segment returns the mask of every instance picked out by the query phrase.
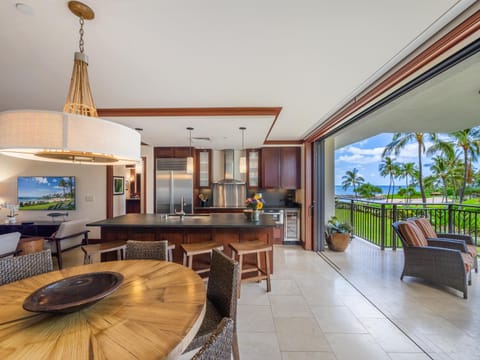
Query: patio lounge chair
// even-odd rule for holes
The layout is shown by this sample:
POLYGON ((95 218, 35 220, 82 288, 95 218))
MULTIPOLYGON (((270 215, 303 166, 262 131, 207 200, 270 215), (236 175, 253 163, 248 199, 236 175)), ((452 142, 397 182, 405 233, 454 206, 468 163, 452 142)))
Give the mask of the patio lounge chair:
POLYGON ((409 276, 418 277, 439 284, 451 287, 462 292, 466 300, 468 294, 467 283, 471 285, 471 272, 474 262, 472 256, 468 253, 465 242, 452 241, 443 239, 427 239, 414 221, 400 221, 392 224, 393 228, 398 235, 402 243, 404 250, 404 268, 400 277, 403 281, 403 276, 409 276))
POLYGON ((477 257, 478 253, 476 245, 474 244, 471 236, 466 234, 444 233, 437 233, 434 228, 430 221, 426 218, 410 218, 406 220, 413 220, 423 233, 426 238, 430 238, 443 239, 462 241, 466 243, 468 253, 473 257, 474 263, 474 268, 476 273, 478 273, 478 261, 477 257))

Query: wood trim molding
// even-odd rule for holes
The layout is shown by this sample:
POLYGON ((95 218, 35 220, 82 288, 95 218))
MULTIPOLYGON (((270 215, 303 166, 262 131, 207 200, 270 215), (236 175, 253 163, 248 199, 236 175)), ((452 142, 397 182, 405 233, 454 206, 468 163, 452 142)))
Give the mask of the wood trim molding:
POLYGON ((97 109, 98 115, 101 117, 128 117, 132 116, 141 117, 154 117, 195 116, 263 116, 268 115, 275 116, 275 121, 277 118, 283 107, 213 107, 209 108, 103 108, 97 109))
POLYGON ((113 166, 111 165, 107 165, 106 168, 106 218, 108 219, 113 218, 113 166))
POLYGON ((304 224, 303 222, 304 230, 304 246, 305 250, 311 250, 314 248, 313 243, 313 220, 311 214, 311 207, 313 204, 313 181, 314 177, 313 172, 313 143, 309 142, 304 144, 304 167, 303 190, 304 191, 303 198, 303 212, 304 224))
POLYGON ((194 107, 190 108, 97 108, 98 117, 175 117, 188 116, 192 117, 219 116, 275 116, 265 138, 264 145, 277 145, 302 144, 304 140, 267 140, 282 110, 282 107, 217 107, 205 108, 194 107))
POLYGON ((145 214, 147 213, 146 209, 147 195, 146 176, 147 172, 147 160, 146 156, 142 156, 142 180, 143 178, 142 184, 141 195, 143 203, 142 208, 142 213, 145 214))
POLYGON ((326 134, 348 117, 358 110, 370 103, 383 94, 419 70, 423 67, 451 49, 465 39, 480 30, 480 10, 475 13, 460 24, 397 70, 362 95, 358 96, 338 111, 325 121, 305 138, 304 141, 313 142, 326 134))

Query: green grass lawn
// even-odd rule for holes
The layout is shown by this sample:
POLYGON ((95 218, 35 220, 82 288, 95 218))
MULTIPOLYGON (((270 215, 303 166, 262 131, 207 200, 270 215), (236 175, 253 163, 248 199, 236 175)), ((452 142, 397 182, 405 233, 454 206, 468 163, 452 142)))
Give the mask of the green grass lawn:
POLYGON ((55 201, 44 203, 39 204, 27 205, 21 207, 21 210, 73 210, 75 209, 74 202, 70 200, 69 200, 61 202, 55 201))

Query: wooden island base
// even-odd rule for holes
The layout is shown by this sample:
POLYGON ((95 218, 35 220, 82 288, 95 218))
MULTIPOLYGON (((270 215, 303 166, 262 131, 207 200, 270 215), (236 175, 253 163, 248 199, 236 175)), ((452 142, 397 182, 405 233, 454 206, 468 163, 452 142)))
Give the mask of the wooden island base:
MULTIPOLYGON (((273 245, 273 231, 276 224, 268 217, 262 217, 259 223, 251 223, 246 220, 243 214, 213 214, 201 217, 185 217, 181 222, 176 218, 163 219, 160 215, 150 214, 128 214, 124 216, 88 224, 88 226, 101 226, 101 242, 121 240, 138 240, 145 241, 168 240, 170 244, 174 244, 173 258, 174 262, 182 264, 183 256, 180 245, 213 240, 223 245, 225 254, 232 256, 228 243, 260 240, 273 245)), ((273 254, 270 253, 271 272, 273 273, 273 254)), ((257 260, 253 253, 246 261, 248 262, 257 260)), ((102 254, 102 260, 110 259, 111 254, 102 254)), ((201 263, 202 258, 198 256, 201 263)))

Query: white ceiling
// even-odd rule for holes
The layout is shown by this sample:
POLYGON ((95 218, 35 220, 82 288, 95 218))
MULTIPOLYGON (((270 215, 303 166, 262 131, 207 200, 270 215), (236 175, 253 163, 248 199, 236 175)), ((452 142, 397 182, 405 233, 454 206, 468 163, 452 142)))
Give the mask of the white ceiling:
POLYGON ((434 78, 372 113, 339 133, 335 135, 335 147, 340 148, 347 145, 375 135, 381 133, 406 132, 410 131, 447 133, 457 130, 480 126, 480 53, 477 53, 454 67, 438 75, 434 78))
MULTIPOLYGON (((356 1, 296 0, 246 0, 238 2, 219 0, 141 0, 91 0, 85 2, 95 10, 96 18, 86 23, 85 50, 90 59, 89 74, 93 94, 97 108, 194 107, 284 107, 267 140, 298 140, 357 87, 459 1, 450 0, 356 1)), ((65 0, 18 0, 28 5, 31 14, 20 13, 12 0, 1 0, 0 5, 0 111, 15 109, 38 109, 61 110, 67 94, 74 53, 78 47, 78 19, 70 13, 65 0)), ((246 126, 245 147, 261 146, 273 121, 273 117, 241 118, 114 118, 128 126, 144 128, 141 139, 152 146, 188 145, 187 125, 194 127, 193 137, 211 137, 211 148, 241 148, 240 126, 246 126)))

